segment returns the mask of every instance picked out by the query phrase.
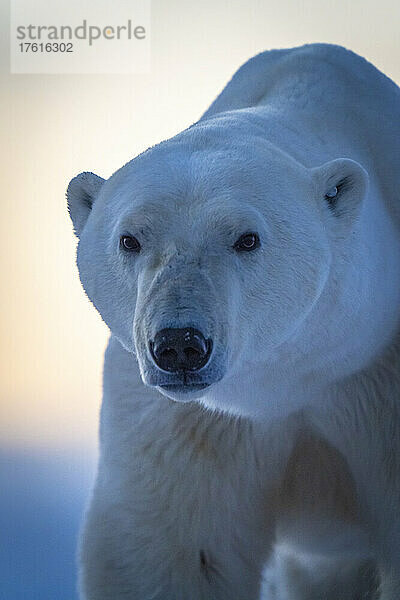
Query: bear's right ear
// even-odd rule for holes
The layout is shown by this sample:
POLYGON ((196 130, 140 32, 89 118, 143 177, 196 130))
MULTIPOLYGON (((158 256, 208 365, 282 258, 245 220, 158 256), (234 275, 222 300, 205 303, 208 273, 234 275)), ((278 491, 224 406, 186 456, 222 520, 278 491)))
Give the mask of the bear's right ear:
POLYGON ((71 180, 68 186, 66 194, 68 209, 74 227, 74 231, 78 239, 85 225, 93 204, 99 193, 101 187, 105 180, 91 172, 82 172, 71 180))
POLYGON ((310 169, 316 184, 317 196, 329 207, 333 214, 337 219, 337 225, 348 229, 358 217, 368 188, 369 178, 367 171, 357 162, 351 159, 345 158, 337 158, 318 167, 310 169))

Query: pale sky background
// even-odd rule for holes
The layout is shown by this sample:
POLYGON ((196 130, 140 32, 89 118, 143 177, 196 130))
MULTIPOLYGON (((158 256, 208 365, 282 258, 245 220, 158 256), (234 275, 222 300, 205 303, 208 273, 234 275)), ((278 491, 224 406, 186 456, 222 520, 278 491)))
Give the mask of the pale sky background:
POLYGON ((400 80, 400 3, 396 0, 201 0, 152 0, 152 67, 149 75, 9 75, 8 4, 1 0, 1 115, 3 120, 1 194, 1 243, 0 432, 1 446, 65 447, 89 450, 95 449, 101 393, 102 360, 109 331, 82 291, 75 265, 75 240, 66 207, 65 192, 69 179, 85 169, 106 177, 145 148, 174 134, 188 126, 199 117, 239 66, 254 54, 265 49, 288 47, 316 41, 342 44, 364 56, 399 84, 400 80))

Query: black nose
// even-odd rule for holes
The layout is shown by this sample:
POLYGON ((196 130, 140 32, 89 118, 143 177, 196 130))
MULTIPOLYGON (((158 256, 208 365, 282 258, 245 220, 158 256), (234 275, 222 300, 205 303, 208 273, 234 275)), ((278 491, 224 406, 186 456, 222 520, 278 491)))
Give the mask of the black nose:
POLYGON ((185 328, 166 328, 161 330, 156 334, 153 342, 150 342, 150 348, 152 356, 157 366, 166 371, 174 372, 183 370, 196 371, 203 367, 207 362, 211 353, 212 343, 211 339, 206 340, 203 334, 198 330, 191 327, 185 328))

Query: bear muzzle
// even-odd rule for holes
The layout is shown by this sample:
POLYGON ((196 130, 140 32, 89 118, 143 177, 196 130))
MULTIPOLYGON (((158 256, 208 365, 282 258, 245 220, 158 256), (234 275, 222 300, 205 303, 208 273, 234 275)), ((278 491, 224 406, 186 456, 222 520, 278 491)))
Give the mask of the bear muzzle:
POLYGON ((158 368, 168 372, 177 373, 189 371, 197 371, 204 367, 210 358, 213 344, 211 338, 206 339, 202 332, 192 327, 185 327, 183 328, 165 328, 156 333, 154 340, 151 340, 149 344, 151 357, 158 368))

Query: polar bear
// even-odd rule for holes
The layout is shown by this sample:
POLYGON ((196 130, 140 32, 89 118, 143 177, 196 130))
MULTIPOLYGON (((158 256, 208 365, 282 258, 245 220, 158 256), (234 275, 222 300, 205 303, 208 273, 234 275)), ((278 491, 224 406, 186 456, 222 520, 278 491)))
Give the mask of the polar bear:
POLYGON ((86 600, 155 600, 348 599, 379 597, 383 600, 400 598, 400 390, 399 331, 400 309, 400 93, 396 85, 361 57, 339 46, 313 44, 258 54, 239 69, 204 115, 186 130, 138 155, 106 180, 92 173, 82 172, 67 186, 68 207, 78 241, 77 263, 83 288, 111 331, 104 364, 98 473, 79 541, 80 597, 86 600))

